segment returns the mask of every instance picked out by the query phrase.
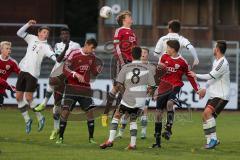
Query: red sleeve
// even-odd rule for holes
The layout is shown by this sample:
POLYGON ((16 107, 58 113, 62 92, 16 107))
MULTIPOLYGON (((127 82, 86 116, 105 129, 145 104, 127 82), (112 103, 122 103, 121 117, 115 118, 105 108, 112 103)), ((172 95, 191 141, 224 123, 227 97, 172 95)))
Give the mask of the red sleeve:
POLYGON ((95 57, 93 61, 93 64, 91 65, 91 69, 90 69, 92 74, 95 76, 96 76, 100 73, 101 73, 103 66, 103 64, 101 60, 95 57))
POLYGON ((74 72, 75 73, 72 69, 73 64, 74 60, 73 62, 74 57, 74 53, 71 53, 71 55, 69 55, 64 64, 63 68, 63 72, 66 77, 73 76, 74 72))
POLYGON ((195 91, 198 91, 199 89, 199 85, 196 79, 189 75, 190 70, 188 65, 189 64, 185 63, 185 75, 187 76, 188 80, 191 84, 195 91))
POLYGON ((14 73, 19 74, 20 73, 20 69, 17 63, 18 62, 14 62, 13 68, 13 72, 16 72, 14 73))
POLYGON ((121 37, 121 28, 117 28, 119 29, 116 29, 114 37, 114 41, 113 41, 115 49, 115 53, 117 57, 117 59, 121 62, 119 63, 124 64, 123 56, 121 50, 120 44, 122 40, 121 37))
POLYGON ((9 89, 9 85, 6 80, 5 80, 1 78, 0 79, 0 84, 1 88, 7 89, 8 87, 9 89))

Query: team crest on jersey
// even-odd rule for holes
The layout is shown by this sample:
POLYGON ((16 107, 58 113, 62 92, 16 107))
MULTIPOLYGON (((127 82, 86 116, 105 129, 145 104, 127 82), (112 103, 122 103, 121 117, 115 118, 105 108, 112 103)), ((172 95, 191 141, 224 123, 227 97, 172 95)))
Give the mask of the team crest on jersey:
POLYGON ((136 38, 132 36, 130 36, 129 39, 130 42, 132 42, 136 41, 136 38))
POLYGON ((179 64, 175 64, 175 69, 179 69, 180 67, 180 65, 179 64))
POLYGON ((92 60, 89 60, 89 64, 91 65, 92 64, 92 60))
POLYGON ((8 70, 12 67, 10 65, 6 65, 5 69, 6 67, 6 70, 8 70))

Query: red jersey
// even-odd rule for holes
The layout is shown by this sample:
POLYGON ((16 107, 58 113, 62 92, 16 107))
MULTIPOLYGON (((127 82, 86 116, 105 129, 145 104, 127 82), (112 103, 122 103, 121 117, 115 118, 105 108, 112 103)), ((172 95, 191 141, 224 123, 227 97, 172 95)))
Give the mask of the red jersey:
POLYGON ((131 28, 121 27, 117 29, 116 29, 114 37, 114 41, 115 53, 114 53, 118 60, 119 60, 121 64, 125 64, 124 63, 125 60, 130 61, 132 61, 132 57, 131 52, 133 47, 136 46, 137 46, 137 38, 135 34, 131 28))
POLYGON ((20 70, 17 63, 14 59, 10 58, 6 59, 7 60, 2 59, 1 54, 0 56, 0 85, 1 85, 0 89, 0 93, 5 93, 5 89, 8 87, 8 83, 6 82, 7 78, 11 75, 12 72, 16 72, 14 73, 19 74, 20 70))
POLYGON ((72 50, 67 59, 65 62, 63 69, 63 72, 67 79, 67 84, 72 85, 76 85, 84 87, 90 87, 90 78, 91 74, 95 76, 96 76, 101 72, 101 68, 96 64, 96 58, 94 54, 86 54, 81 50, 83 49, 74 49, 76 50, 72 50), (74 73, 77 73, 83 76, 85 81, 84 83, 80 83, 76 77, 74 77, 74 73))
MULTIPOLYGON (((197 91, 199 90, 199 86, 195 79, 189 75, 188 74, 190 70, 187 62, 182 56, 177 56, 179 57, 174 58, 169 55, 165 53, 165 54, 162 55, 159 60, 159 63, 163 63, 167 68, 167 70, 166 74, 161 77, 161 80, 165 81, 169 83, 175 87, 180 86, 178 87, 182 87, 184 84, 182 80, 182 76, 185 74, 190 82, 195 91, 197 91)), ((161 85, 161 84, 162 83, 158 84, 161 85)))

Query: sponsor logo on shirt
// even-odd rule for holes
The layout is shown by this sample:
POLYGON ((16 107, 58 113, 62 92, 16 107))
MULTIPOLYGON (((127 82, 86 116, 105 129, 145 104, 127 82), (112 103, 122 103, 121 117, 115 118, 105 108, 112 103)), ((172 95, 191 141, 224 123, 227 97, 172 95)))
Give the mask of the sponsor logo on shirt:
POLYGON ((0 69, 0 74, 6 74, 6 70, 0 69))
POLYGON ((90 66, 89 68, 89 65, 83 65, 78 67, 80 68, 78 69, 86 71, 89 70, 90 66))

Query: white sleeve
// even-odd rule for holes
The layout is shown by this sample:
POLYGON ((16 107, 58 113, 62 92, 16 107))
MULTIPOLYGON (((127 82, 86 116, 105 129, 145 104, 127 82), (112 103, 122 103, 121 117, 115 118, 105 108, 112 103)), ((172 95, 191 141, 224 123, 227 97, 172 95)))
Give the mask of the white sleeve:
POLYGON ((37 36, 28 33, 25 31, 29 28, 29 24, 27 22, 25 25, 20 28, 17 32, 17 36, 21 37, 22 38, 28 43, 37 36))
POLYGON ((80 44, 79 43, 75 43, 74 49, 77 49, 81 48, 80 44))
POLYGON ((188 44, 186 48, 189 49, 189 50, 192 55, 194 59, 195 60, 199 61, 198 58, 197 53, 194 47, 190 44, 189 45, 188 44))
POLYGON ((216 67, 212 69, 212 71, 208 74, 212 76, 212 78, 217 79, 223 75, 225 71, 224 59, 220 61, 216 67))
POLYGON ((44 48, 45 50, 44 49, 45 56, 46 56, 50 58, 54 61, 56 61, 56 58, 55 53, 50 45, 46 44, 44 48))
POLYGON ((57 50, 57 42, 54 47, 54 51, 56 54, 57 50))
POLYGON ((25 31, 30 27, 28 23, 27 23, 21 27, 17 32, 17 36, 22 37, 20 38, 25 38, 25 37, 28 33, 25 31))
POLYGON ((162 38, 160 38, 157 43, 154 51, 154 56, 158 56, 159 57, 163 52, 163 42, 162 38))
POLYGON ((181 37, 181 46, 183 46, 189 50, 192 55, 194 59, 195 60, 199 61, 198 58, 197 53, 195 49, 192 45, 189 40, 182 36, 181 37))
POLYGON ((213 78, 210 74, 196 74, 196 77, 203 80, 209 80, 213 78))
POLYGON ((189 45, 191 45, 190 41, 184 37, 182 36, 180 36, 180 42, 181 44, 179 45, 186 47, 188 49, 189 49, 188 46, 189 45))
POLYGON ((212 71, 211 70, 209 74, 196 74, 196 77, 200 79, 207 80, 213 79, 217 79, 223 75, 225 70, 224 64, 224 60, 223 60, 219 62, 217 66, 218 67, 213 68, 212 71))

